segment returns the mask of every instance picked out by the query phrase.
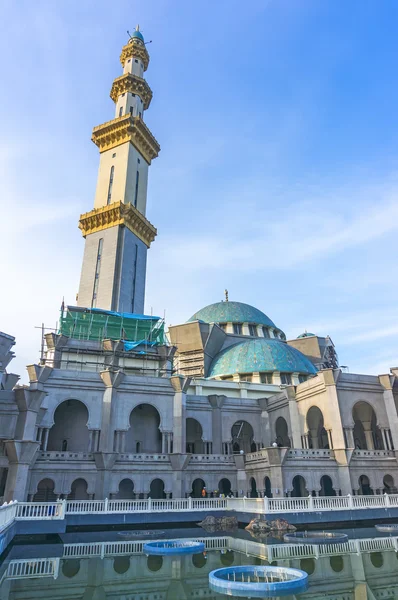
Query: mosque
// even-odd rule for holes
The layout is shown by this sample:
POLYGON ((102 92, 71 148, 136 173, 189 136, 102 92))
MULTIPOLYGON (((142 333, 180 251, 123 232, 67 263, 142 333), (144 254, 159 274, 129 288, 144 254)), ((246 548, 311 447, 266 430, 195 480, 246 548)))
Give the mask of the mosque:
POLYGON ((94 128, 92 138, 100 153, 98 179, 93 209, 79 217, 79 227, 86 242, 76 306, 62 306, 59 330, 45 335, 45 349, 39 363, 28 365, 29 385, 18 385, 18 376, 8 371, 15 338, 0 332, 0 495, 5 500, 50 501, 56 499, 163 498, 227 494, 267 497, 393 493, 398 481, 398 368, 378 376, 349 374, 339 367, 337 352, 331 338, 306 332, 293 340, 260 309, 228 298, 197 310, 184 324, 171 326, 167 333, 162 318, 144 315, 144 305, 147 251, 158 233, 146 216, 147 183, 150 164, 158 155, 161 148, 144 121, 153 94, 144 76, 150 57, 142 34, 137 27, 120 54, 122 74, 113 81, 110 95, 115 104, 114 118, 94 128))

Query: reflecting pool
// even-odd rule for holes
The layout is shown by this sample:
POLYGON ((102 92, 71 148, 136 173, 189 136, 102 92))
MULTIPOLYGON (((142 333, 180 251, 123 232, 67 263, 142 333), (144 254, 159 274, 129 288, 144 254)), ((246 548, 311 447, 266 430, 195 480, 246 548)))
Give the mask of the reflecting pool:
POLYGON ((163 540, 196 540, 205 543, 205 551, 195 554, 167 555, 146 555, 143 548, 149 537, 144 534, 121 535, 118 531, 68 533, 48 538, 18 538, 1 558, 0 571, 0 600, 72 600, 152 600, 225 599, 230 596, 212 590, 208 582, 210 572, 221 567, 252 565, 271 565, 304 570, 309 576, 307 590, 299 594, 282 596, 287 599, 374 600, 398 599, 398 537, 379 533, 374 528, 345 531, 349 538, 346 543, 322 545, 284 543, 280 540, 253 538, 243 530, 233 535, 209 534, 198 528, 160 531, 163 540))

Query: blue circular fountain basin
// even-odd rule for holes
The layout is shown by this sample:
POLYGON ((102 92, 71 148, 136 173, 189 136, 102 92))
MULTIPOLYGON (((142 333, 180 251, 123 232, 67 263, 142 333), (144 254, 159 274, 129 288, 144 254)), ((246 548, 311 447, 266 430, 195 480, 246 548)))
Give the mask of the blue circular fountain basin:
POLYGON ((164 541, 149 542, 144 544, 143 549, 144 553, 156 555, 179 554, 191 554, 200 553, 205 550, 205 545, 203 542, 178 540, 166 540, 164 541))
POLYGON ((209 583, 212 590, 221 593, 234 596, 257 598, 264 598, 274 596, 280 596, 294 594, 304 591, 308 586, 308 574, 301 570, 274 566, 242 566, 222 568, 212 571, 209 575, 209 583))

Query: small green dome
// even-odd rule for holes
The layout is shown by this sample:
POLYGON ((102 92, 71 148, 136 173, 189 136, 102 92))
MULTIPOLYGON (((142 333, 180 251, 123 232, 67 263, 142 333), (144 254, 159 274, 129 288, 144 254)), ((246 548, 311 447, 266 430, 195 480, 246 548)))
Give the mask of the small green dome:
POLYGON ((259 325, 263 325, 278 329, 268 316, 256 308, 240 302, 228 301, 208 305, 197 312, 188 321, 194 321, 199 320, 208 323, 253 323, 259 325))
POLYGON ((316 337, 316 335, 312 333, 308 332, 305 332, 303 333, 298 336, 297 335, 297 339, 309 337, 316 337))
POLYGON ((259 372, 271 372, 278 371, 286 373, 314 374, 318 371, 309 359, 296 349, 281 341, 276 339, 260 338, 256 338, 245 341, 239 342, 223 350, 213 359, 208 376, 210 379, 219 376, 230 376, 236 374, 241 374, 259 372))

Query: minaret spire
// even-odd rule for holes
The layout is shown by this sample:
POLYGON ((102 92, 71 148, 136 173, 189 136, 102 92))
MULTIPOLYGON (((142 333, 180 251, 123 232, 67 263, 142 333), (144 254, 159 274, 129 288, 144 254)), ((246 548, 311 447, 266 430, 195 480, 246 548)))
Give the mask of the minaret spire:
POLYGON ((153 93, 144 77, 149 61, 149 55, 138 24, 123 49, 120 58, 124 73, 113 81, 110 95, 115 104, 115 115, 113 119, 93 128, 92 140, 98 147, 100 154, 99 172, 93 210, 80 216, 79 225, 86 240, 78 298, 78 306, 124 312, 143 313, 144 305, 147 250, 158 232, 146 218, 147 183, 149 166, 160 150, 158 143, 144 122, 144 113, 149 108, 153 93))

